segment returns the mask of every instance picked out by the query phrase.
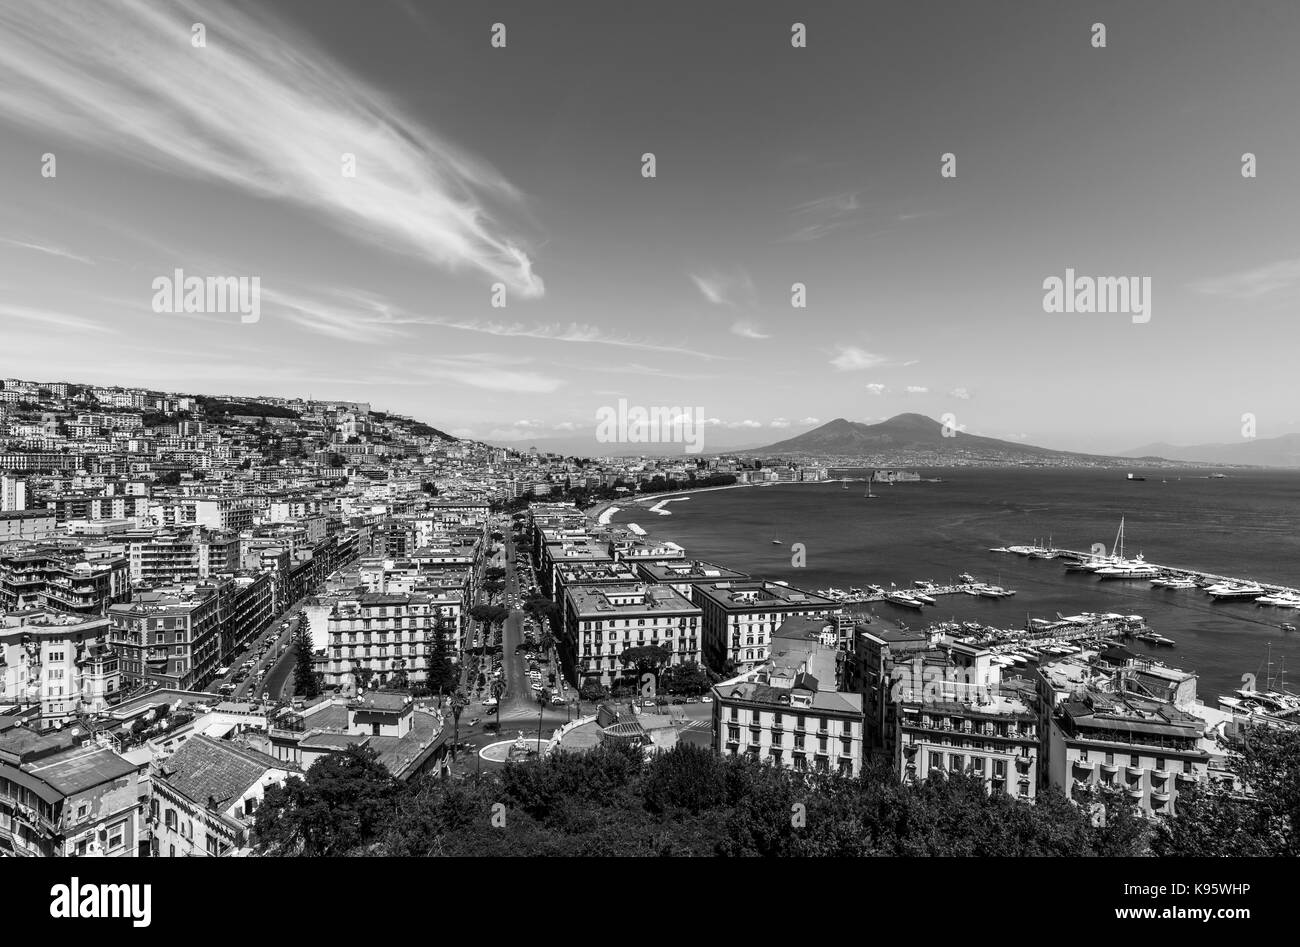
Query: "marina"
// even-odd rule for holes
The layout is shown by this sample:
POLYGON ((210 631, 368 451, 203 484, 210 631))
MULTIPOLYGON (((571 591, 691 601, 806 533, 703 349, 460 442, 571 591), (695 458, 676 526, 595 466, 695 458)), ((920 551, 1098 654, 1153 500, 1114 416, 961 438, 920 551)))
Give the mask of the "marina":
POLYGON ((1257 606, 1300 610, 1300 589, 1279 584, 1265 583, 1177 566, 1147 562, 1141 553, 1131 558, 1124 556, 1124 525, 1122 519, 1112 555, 1094 549, 1090 552, 1041 546, 1037 544, 999 547, 989 551, 1020 555, 1029 559, 1064 559, 1066 573, 1095 575, 1100 581, 1146 581, 1154 589, 1175 591, 1184 590, 1201 590, 1214 602, 1255 602, 1257 606))

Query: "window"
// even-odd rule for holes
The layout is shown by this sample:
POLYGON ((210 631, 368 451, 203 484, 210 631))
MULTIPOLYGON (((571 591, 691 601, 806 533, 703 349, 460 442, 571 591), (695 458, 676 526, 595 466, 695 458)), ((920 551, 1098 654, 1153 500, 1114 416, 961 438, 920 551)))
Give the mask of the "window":
POLYGON ((731 726, 728 731, 728 736, 729 742, 738 743, 740 738, 740 728, 736 726, 731 726))
POLYGON ((994 775, 998 778, 1004 778, 1006 771, 1006 761, 1000 759, 998 760, 994 760, 994 775))
POLYGON ((964 768, 964 754, 949 754, 949 770, 955 772, 961 772, 964 768))
POLYGON ((1135 768, 1140 767, 1140 756, 1137 754, 1132 754, 1130 760, 1130 766, 1135 767, 1135 768))
POLYGON ((88 804, 80 804, 77 809, 77 818, 79 819, 84 818, 88 810, 88 804))
POLYGON ((1107 752, 1105 755, 1105 765, 1114 765, 1114 752, 1107 752))
POLYGON ((1188 760, 1183 762, 1183 772, 1189 774, 1193 773, 1193 765, 1192 761, 1188 760))
POLYGON ((930 767, 936 769, 941 769, 943 764, 943 757, 942 753, 936 752, 931 752, 929 762, 930 767))
POLYGON ((981 757, 972 757, 972 763, 974 771, 976 774, 982 777, 985 772, 985 758, 981 757))
POLYGON ((110 851, 120 848, 123 844, 125 831, 125 822, 121 822, 109 828, 107 849, 110 851))
POLYGON ((1162 757, 1157 757, 1155 762, 1156 764, 1156 770, 1161 772, 1165 771, 1166 767, 1166 760, 1162 757))

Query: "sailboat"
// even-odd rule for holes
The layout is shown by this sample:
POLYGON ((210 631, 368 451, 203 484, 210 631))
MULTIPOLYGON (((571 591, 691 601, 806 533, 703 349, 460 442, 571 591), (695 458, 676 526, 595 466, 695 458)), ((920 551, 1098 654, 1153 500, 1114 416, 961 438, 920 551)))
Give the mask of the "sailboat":
POLYGON ((864 495, 864 498, 869 499, 874 499, 876 498, 871 491, 871 483, 868 479, 868 487, 867 491, 864 495))
POLYGON ((773 538, 771 541, 772 544, 777 545, 782 545, 783 543, 782 541, 777 538, 773 538))

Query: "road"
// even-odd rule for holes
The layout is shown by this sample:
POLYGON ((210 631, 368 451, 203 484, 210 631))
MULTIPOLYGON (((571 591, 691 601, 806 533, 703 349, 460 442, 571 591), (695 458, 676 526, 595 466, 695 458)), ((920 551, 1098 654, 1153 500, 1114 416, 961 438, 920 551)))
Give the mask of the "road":
POLYGON ((230 671, 212 681, 204 690, 213 693, 220 693, 220 686, 229 683, 240 673, 243 662, 252 659, 255 663, 246 679, 235 685, 235 690, 228 696, 233 700, 260 700, 263 693, 270 693, 272 700, 291 697, 293 665, 295 650, 290 643, 299 621, 295 613, 301 603, 297 602, 281 613, 247 645, 231 657, 230 671), (264 645, 267 649, 263 655, 257 654, 264 645), (264 673, 261 681, 256 677, 259 671, 264 673), (286 646, 284 653, 280 654, 280 646, 286 646), (287 621, 288 629, 280 628, 287 621))

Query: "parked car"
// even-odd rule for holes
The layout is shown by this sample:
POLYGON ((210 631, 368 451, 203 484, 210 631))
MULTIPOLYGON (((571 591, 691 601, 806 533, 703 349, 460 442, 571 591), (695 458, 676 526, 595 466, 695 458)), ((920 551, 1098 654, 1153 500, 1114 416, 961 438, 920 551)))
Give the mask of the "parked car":
POLYGON ((714 700, 711 695, 706 694, 701 697, 701 702, 706 703, 710 703, 714 700))

